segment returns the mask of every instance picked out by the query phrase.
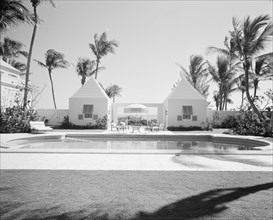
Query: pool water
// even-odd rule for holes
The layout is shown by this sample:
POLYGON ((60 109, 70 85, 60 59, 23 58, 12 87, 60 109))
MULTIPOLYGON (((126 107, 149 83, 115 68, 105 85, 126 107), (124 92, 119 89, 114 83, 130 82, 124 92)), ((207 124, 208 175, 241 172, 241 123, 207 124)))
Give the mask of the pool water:
POLYGON ((155 140, 131 139, 87 139, 69 138, 65 137, 67 138, 61 139, 35 140, 22 141, 19 140, 14 142, 21 145, 21 149, 80 149, 85 150, 92 149, 117 150, 128 150, 132 149, 137 150, 144 150, 148 151, 155 150, 176 150, 180 151, 184 153, 226 153, 248 151, 260 151, 260 149, 258 148, 242 145, 234 144, 220 143, 209 141, 193 141, 169 140, 159 139, 155 140))

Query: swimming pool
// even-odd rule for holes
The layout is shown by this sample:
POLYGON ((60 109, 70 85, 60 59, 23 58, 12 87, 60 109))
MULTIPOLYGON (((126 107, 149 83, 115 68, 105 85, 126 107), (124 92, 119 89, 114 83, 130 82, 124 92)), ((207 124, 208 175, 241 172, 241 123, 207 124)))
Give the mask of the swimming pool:
POLYGON ((9 142, 10 145, 17 146, 16 150, 31 152, 39 151, 38 152, 44 151, 51 152, 74 152, 119 153, 164 153, 197 154, 262 154, 262 147, 268 145, 268 143, 261 141, 248 139, 229 137, 217 137, 209 135, 154 135, 150 136, 144 135, 131 136, 125 135, 74 134, 68 134, 66 135, 50 135, 16 139, 9 142))

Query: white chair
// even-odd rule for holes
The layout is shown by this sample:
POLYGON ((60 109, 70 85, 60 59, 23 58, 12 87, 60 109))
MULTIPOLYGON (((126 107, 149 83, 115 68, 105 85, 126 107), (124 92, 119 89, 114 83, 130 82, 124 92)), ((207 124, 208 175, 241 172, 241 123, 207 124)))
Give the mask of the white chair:
POLYGON ((35 131, 36 132, 40 132, 51 131, 54 130, 50 127, 46 126, 45 125, 43 121, 30 121, 30 123, 31 129, 35 131))

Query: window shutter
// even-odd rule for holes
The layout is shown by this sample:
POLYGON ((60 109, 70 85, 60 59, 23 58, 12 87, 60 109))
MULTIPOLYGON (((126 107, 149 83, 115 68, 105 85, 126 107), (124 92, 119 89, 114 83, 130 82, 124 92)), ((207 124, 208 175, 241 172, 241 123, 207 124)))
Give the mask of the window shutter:
POLYGON ((197 121, 197 115, 193 115, 192 117, 192 121, 197 121))
POLYGON ((177 116, 177 121, 182 121, 182 116, 180 115, 177 116))

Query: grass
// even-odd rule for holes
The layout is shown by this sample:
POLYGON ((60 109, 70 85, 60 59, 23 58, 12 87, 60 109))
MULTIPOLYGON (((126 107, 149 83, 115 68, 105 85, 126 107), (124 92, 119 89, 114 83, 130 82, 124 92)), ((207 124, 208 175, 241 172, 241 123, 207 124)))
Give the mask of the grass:
POLYGON ((233 219, 271 219, 273 203, 272 199, 273 177, 270 172, 184 172, 122 171, 77 171, 1 170, 0 187, 0 219, 102 219, 108 220, 117 219, 128 219, 132 220, 143 219, 233 219))

